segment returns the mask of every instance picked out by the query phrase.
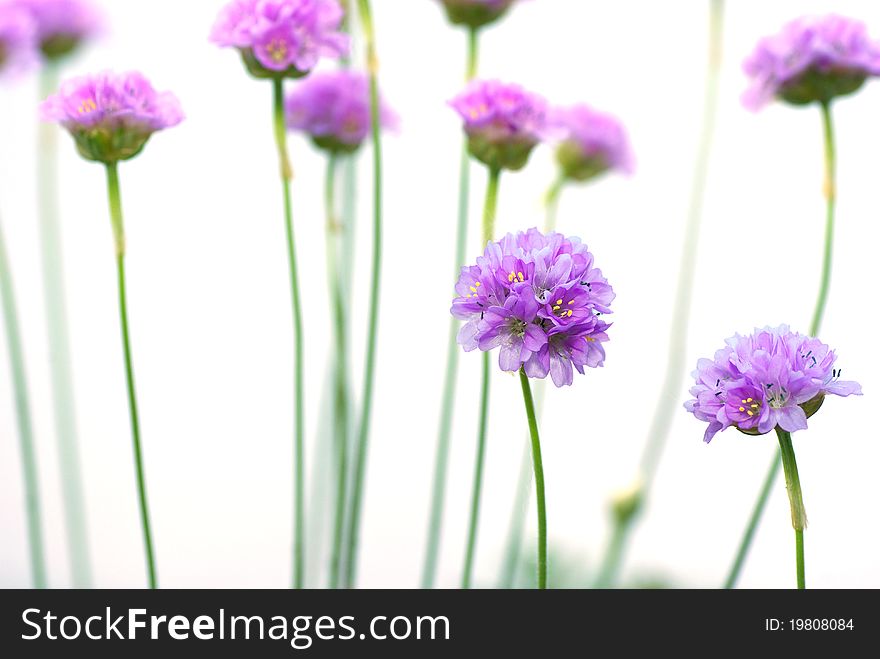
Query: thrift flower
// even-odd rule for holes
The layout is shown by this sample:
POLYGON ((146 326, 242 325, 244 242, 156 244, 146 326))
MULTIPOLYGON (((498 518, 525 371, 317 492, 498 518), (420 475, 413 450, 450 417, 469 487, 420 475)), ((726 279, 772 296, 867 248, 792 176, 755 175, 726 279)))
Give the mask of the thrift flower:
POLYGON ((613 170, 630 175, 634 169, 634 160, 627 135, 623 126, 614 116, 594 110, 583 104, 565 108, 556 109, 550 113, 550 124, 558 142, 556 157, 565 178, 577 181, 587 181, 613 170))
POLYGON ((249 72, 257 78, 272 78, 301 77, 311 71, 322 57, 339 58, 348 53, 349 38, 339 30, 345 13, 337 0, 233 0, 221 9, 210 36, 211 41, 222 47, 233 47, 238 49, 249 72))
POLYGON ((693 375, 696 381, 690 392, 695 398, 685 403, 685 408, 699 419, 708 423, 704 438, 707 443, 719 432, 732 426, 747 434, 766 434, 778 426, 788 432, 806 429, 808 418, 817 411, 828 394, 842 396, 861 395, 861 386, 855 382, 840 380, 841 370, 835 367, 836 354, 819 340, 790 331, 786 325, 775 328, 758 329, 750 336, 737 335, 727 340, 727 346, 716 353, 713 359, 700 359, 693 375))
POLYGON ((27 12, 10 2, 0 4, 0 74, 7 72, 15 72, 27 67, 35 58, 35 27, 31 18, 27 12))
POLYGON ((478 28, 495 21, 502 17, 514 3, 516 0, 440 0, 446 11, 449 21, 454 24, 465 25, 472 28, 478 28))
MULTIPOLYGON (((290 129, 308 134, 318 148, 337 153, 350 153, 357 150, 370 133, 371 123, 369 79, 364 73, 341 69, 312 75, 299 84, 288 96, 286 102, 287 125, 290 129)), ((383 105, 380 111, 380 121, 384 127, 393 128, 397 123, 397 117, 392 111, 383 105)))
POLYGON ((558 233, 543 234, 534 228, 488 244, 484 253, 474 265, 462 267, 451 312, 455 317, 466 322, 459 332, 458 341, 466 351, 500 348, 499 363, 502 370, 514 372, 522 367, 529 377, 543 379, 549 374, 557 387, 573 384, 573 370, 584 373, 584 367, 600 367, 604 364, 605 353, 602 344, 608 340, 607 329, 611 326, 600 318, 611 311, 610 305, 616 295, 600 270, 594 267, 593 256, 577 238, 568 238, 558 233))
POLYGON ((798 106, 816 101, 826 103, 836 97, 850 94, 858 90, 868 78, 880 75, 880 44, 869 37, 866 26, 860 21, 833 14, 821 17, 803 17, 786 24, 778 34, 762 39, 744 64, 744 70, 752 82, 742 98, 745 107, 756 111, 776 98, 798 106))
POLYGON ((543 138, 547 128, 547 104, 543 98, 527 91, 517 85, 492 80, 474 82, 449 103, 463 119, 470 152, 473 156, 491 168, 515 170, 523 169, 533 149, 543 138))
POLYGON ((93 2, 86 0, 12 0, 30 13, 36 24, 38 44, 44 56, 51 60, 60 58, 74 51, 83 41, 94 37, 101 30, 103 23, 102 15, 93 2))
POLYGON ((40 113, 43 121, 58 122, 71 133, 82 156, 88 160, 111 163, 129 159, 137 155, 153 133, 177 125, 184 117, 178 99, 170 92, 157 92, 140 72, 121 73, 102 72, 97 74, 74 78, 63 82, 58 93, 51 96, 40 105, 40 113))

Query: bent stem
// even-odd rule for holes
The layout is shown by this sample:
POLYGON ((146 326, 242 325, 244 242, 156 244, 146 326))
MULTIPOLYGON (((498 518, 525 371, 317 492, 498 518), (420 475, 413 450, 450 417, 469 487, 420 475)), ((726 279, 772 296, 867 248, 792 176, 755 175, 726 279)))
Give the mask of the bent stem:
POLYGON ((374 27, 371 8, 369 0, 358 0, 358 7, 367 48, 367 64, 370 81, 371 132, 373 149, 374 187, 372 272, 371 277, 371 294, 363 384, 362 407, 356 447, 354 471, 349 510, 348 547, 345 562, 345 586, 351 588, 356 582, 357 556, 363 493, 372 407, 380 295, 383 229, 382 218, 382 158, 378 80, 378 60, 374 27))
POLYGON ((283 80, 276 78, 273 82, 273 127, 279 159, 283 193, 286 239, 288 255, 293 322, 294 364, 294 493, 293 587, 298 589, 304 587, 305 573, 305 522, 304 518, 305 494, 304 455, 304 379, 302 317, 292 211, 291 191, 292 169, 289 159, 284 111, 283 80))
POLYGON ((0 226, 0 299, 2 305, 15 401, 18 430, 22 460, 22 467, 32 581, 34 588, 43 589, 47 584, 41 518, 41 509, 31 413, 17 308, 11 276, 11 269, 2 228, 0 226))
MULTIPOLYGON (((478 526, 488 419, 490 375, 490 361, 488 352, 484 352, 482 356, 483 361, 482 368, 479 423, 478 427, 477 450, 472 488, 470 520, 462 577, 462 588, 467 589, 471 587, 478 526)), ((482 236, 484 245, 491 241, 494 233, 494 225, 497 212, 497 204, 500 180, 500 168, 490 168, 483 215, 483 229, 482 236)))
MULTIPOLYGON (((820 103, 823 129, 824 163, 825 170, 824 193, 826 200, 826 218, 824 238, 823 259, 819 291, 810 326, 810 335, 815 337, 821 328, 830 288, 833 252, 836 199, 836 151, 832 116, 830 102, 820 103)), ((739 546, 732 566, 725 583, 726 589, 735 587, 751 545, 756 529, 760 522, 768 500, 772 483, 776 480, 782 461, 779 455, 774 455, 766 480, 759 495, 739 546)))
POLYGON ((547 529, 544 478, 539 433, 533 400, 528 378, 522 368, 519 373, 531 439, 532 452, 536 492, 538 523, 538 589, 547 589, 547 529))
POLYGON ((797 589, 805 589, 804 549, 803 544, 803 531, 806 526, 807 522, 796 460, 790 433, 778 427, 776 429, 780 447, 781 460, 783 467, 790 504, 792 525, 795 531, 796 547, 796 563, 797 589))
MULTIPOLYGON (((423 589, 434 588, 442 529, 442 520, 446 487, 449 444, 455 400, 454 396, 458 370, 459 352, 457 341, 458 321, 451 317, 448 331, 446 371, 445 371, 435 458, 431 502, 425 555, 421 583, 423 589)), ((461 152, 457 225, 453 271, 455 280, 464 261, 467 238, 470 194, 470 156, 465 142, 461 152)), ((478 51, 478 31, 471 28, 468 32, 468 49, 466 81, 470 81, 476 75, 478 51)))
MULTIPOLYGON (((715 130, 722 51, 724 0, 710 0, 709 55, 703 109, 702 127, 693 175, 690 204, 684 232, 684 240, 670 328, 668 357, 664 377, 641 460, 639 481, 643 484, 642 501, 646 500, 650 491, 678 404, 679 392, 683 384, 686 372, 686 351, 697 251, 706 182, 715 130)), ((622 529, 612 528, 611 539, 601 562, 612 576, 618 573, 625 554, 630 529, 639 515, 635 512, 628 516, 614 518, 613 524, 627 527, 622 529)))
MULTIPOLYGON (((85 510, 83 485, 75 409, 64 278, 58 203, 57 146, 58 126, 42 121, 38 130, 38 165, 37 170, 39 227, 44 297, 50 365, 54 424, 59 454, 59 467, 63 497, 65 527, 72 581, 74 588, 87 588, 91 586, 91 566, 85 510)), ((58 66, 48 61, 40 73, 40 100, 46 98, 58 88, 58 66)))
POLYGON ((109 208, 114 235, 119 303, 119 308, 126 374, 127 389, 136 473, 136 477, 148 577, 149 588, 156 589, 158 585, 148 505, 141 443, 139 417, 136 396, 127 306, 126 282, 124 261, 126 249, 117 162, 106 165, 109 208))

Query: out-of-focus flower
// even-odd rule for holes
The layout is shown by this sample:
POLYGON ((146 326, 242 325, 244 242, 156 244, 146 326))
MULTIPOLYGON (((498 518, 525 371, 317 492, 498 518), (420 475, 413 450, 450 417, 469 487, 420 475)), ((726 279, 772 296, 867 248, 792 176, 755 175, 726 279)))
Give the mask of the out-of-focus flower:
POLYGON ((829 102, 835 97, 853 93, 861 87, 867 78, 880 75, 880 44, 869 37, 866 26, 860 21, 836 15, 802 17, 786 24, 778 34, 762 39, 744 63, 744 70, 750 79, 750 85, 743 96, 743 105, 752 110, 758 110, 775 98, 797 105, 819 102, 829 102))
POLYGON ((211 33, 210 40, 223 47, 233 47, 239 50, 250 73, 259 78, 300 77, 311 71, 322 57, 340 58, 348 52, 349 38, 340 31, 344 12, 338 0, 233 0, 222 8, 211 33))
POLYGON ((130 159, 139 153, 153 133, 176 125, 181 122, 184 116, 177 98, 171 92, 157 92, 140 72, 121 73, 102 72, 97 74, 74 78, 63 82, 59 92, 45 100, 40 107, 41 118, 45 121, 58 122, 71 133, 82 156, 89 160, 109 163, 130 159))
POLYGON ((488 351, 500 346, 499 365, 504 371, 516 371, 522 367, 530 378, 545 378, 549 372, 556 387, 573 384, 573 369, 583 374, 585 367, 603 366, 605 354, 602 344, 608 340, 607 329, 611 326, 599 317, 611 312, 609 306, 616 295, 600 270, 594 267, 593 256, 579 239, 556 233, 544 235, 535 228, 515 235, 509 234, 497 242, 490 242, 476 264, 462 268, 451 311, 456 318, 466 321, 458 334, 458 342, 467 351, 477 349, 488 351))
POLYGON ((732 426, 748 434, 766 434, 778 426, 789 433, 807 428, 807 418, 817 411, 828 394, 843 396, 861 393, 861 386, 855 382, 840 380, 841 370, 834 367, 837 355, 820 340, 792 332, 785 325, 775 328, 758 329, 750 336, 737 335, 727 340, 727 346, 716 353, 713 359, 700 359, 693 375, 697 383, 689 391, 695 398, 685 403, 685 408, 699 419, 709 423, 703 440, 709 442, 716 433, 732 426))
POLYGON ((612 115, 597 111, 586 105, 580 104, 569 107, 553 109, 550 113, 550 124, 554 139, 558 141, 556 157, 565 178, 581 182, 589 180, 613 170, 630 175, 634 169, 634 159, 626 132, 620 121, 612 115))
POLYGON ((449 21, 454 24, 465 25, 474 28, 478 28, 495 21, 503 16, 516 0, 440 0, 446 11, 449 21))
MULTIPOLYGON (((307 134, 319 148, 336 153, 351 153, 358 149, 370 132, 371 122, 369 79, 364 73, 340 69, 310 76, 297 85, 289 94, 286 101, 287 124, 290 129, 307 134)), ((397 116, 383 103, 380 110, 381 125, 387 128, 394 128, 397 124, 397 116)))
POLYGON ((63 57, 75 50, 83 41, 95 37, 103 27, 103 16, 92 1, 84 0, 12 0, 13 4, 17 4, 29 12, 35 22, 39 47, 45 57, 51 60, 63 57))
POLYGON ((469 152, 476 158, 492 168, 518 170, 525 166, 533 149, 545 136, 547 125, 547 103, 542 97, 527 91, 518 85, 489 80, 473 82, 459 95, 450 101, 450 105, 457 111, 464 121, 464 129, 468 137, 469 152))
POLYGON ((2 2, 0 6, 0 74, 19 71, 34 62, 36 51, 36 32, 34 22, 28 13, 11 2, 2 2))

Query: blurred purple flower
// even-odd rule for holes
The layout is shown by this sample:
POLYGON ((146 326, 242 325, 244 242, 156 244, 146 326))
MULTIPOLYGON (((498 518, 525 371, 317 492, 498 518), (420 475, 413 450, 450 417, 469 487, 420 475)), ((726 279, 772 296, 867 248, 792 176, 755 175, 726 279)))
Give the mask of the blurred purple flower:
POLYGON ((28 13, 14 4, 9 2, 0 3, 0 74, 20 71, 34 62, 36 53, 36 35, 35 26, 32 19, 28 13))
POLYGON ((233 0, 222 8, 210 35, 211 41, 223 47, 235 47, 239 50, 249 71, 256 77, 301 77, 313 69, 321 57, 340 58, 348 52, 349 40, 340 30, 344 12, 338 0, 233 0))
POLYGON ((709 423, 703 439, 708 443, 716 433, 732 426, 748 434, 765 434, 778 426, 789 432, 806 429, 808 418, 818 410, 827 394, 842 396, 861 395, 861 386, 855 382, 840 380, 841 370, 835 368, 836 354, 820 340, 792 332, 784 325, 779 327, 759 329, 749 336, 737 335, 727 340, 727 346, 716 353, 713 359, 700 359, 693 375, 696 381, 690 392, 695 398, 685 403, 685 408, 699 419, 709 423))
POLYGON ((459 333, 458 342, 467 351, 478 349, 488 351, 500 346, 499 365, 503 371, 517 371, 522 367, 530 378, 545 378, 549 374, 557 388, 572 384, 574 368, 583 375, 585 367, 601 367, 606 355, 601 344, 608 341, 608 325, 599 316, 611 312, 609 305, 615 296, 611 287, 593 263, 593 256, 577 238, 569 238, 557 233, 544 235, 534 228, 488 244, 484 253, 473 266, 462 267, 451 312, 454 317, 466 321, 459 333))
MULTIPOLYGON (((369 83, 368 77, 360 72, 340 69, 333 71, 315 74, 302 81, 289 94, 286 101, 287 124, 289 128, 309 135, 317 146, 332 152, 352 152, 358 149, 370 132, 371 122, 369 83)), ((383 103, 380 111, 382 126, 393 129, 397 124, 397 116, 383 103)))
POLYGON ((445 9, 450 22, 454 24, 466 25, 474 28, 478 28, 495 21, 503 16, 516 0, 439 0, 445 9))
POLYGON ((818 101, 828 102, 835 97, 852 93, 859 89, 867 78, 880 75, 880 44, 869 37, 866 26, 860 21, 837 15, 811 16, 799 18, 786 24, 778 34, 762 39, 754 51, 746 60, 743 67, 750 80, 750 85, 742 97, 745 106, 755 112, 775 98, 797 105, 818 101))
POLYGON ((83 41, 95 37, 103 28, 103 16, 94 3, 87 0, 12 0, 13 4, 17 4, 30 13, 35 22, 39 47, 44 55, 50 59, 60 58, 74 51, 83 41))
POLYGON ((545 136, 547 125, 547 103, 542 97, 527 91, 518 85, 503 83, 495 80, 481 81, 473 81, 463 92, 450 101, 450 105, 457 111, 464 121, 464 129, 468 137, 469 149, 473 156, 490 167, 502 169, 517 170, 525 166, 532 150, 545 136))
POLYGON ((631 174, 634 170, 634 159, 626 132, 620 121, 612 115, 597 111, 586 105, 580 104, 569 107, 552 109, 549 121, 553 138, 558 141, 557 159, 566 178, 578 181, 587 181, 611 170, 615 170, 625 174, 631 174))
POLYGON ((138 154, 153 133, 177 125, 184 117, 178 99, 170 92, 157 92, 140 72, 121 73, 102 72, 97 74, 74 78, 63 82, 59 92, 45 100, 40 106, 40 114, 43 121, 58 122, 71 133, 82 156, 87 159, 108 163, 129 159, 138 154))

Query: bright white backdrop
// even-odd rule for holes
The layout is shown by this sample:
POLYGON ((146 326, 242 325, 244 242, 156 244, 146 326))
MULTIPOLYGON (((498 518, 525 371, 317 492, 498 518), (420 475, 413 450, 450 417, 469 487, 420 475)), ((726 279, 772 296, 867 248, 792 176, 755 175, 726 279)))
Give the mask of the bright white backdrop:
MULTIPOLYGON (((67 68, 70 74, 105 68, 140 68, 161 88, 177 92, 189 117, 183 125, 156 137, 141 156, 121 168, 129 247, 130 308, 148 478, 161 584, 167 587, 224 586, 282 587, 289 582, 291 527, 291 366, 289 301, 276 159, 271 139, 269 85, 248 79, 235 55, 206 42, 219 2, 103 0, 111 31, 67 68)), ((540 0, 523 4, 483 37, 482 73, 522 83, 558 102, 586 101, 618 114, 628 125, 638 160, 637 175, 565 192, 559 229, 584 237, 618 293, 606 367, 549 394, 543 428, 551 542, 591 571, 606 541, 606 498, 632 480, 662 376, 673 291, 697 131, 706 48, 707 2, 540 0)), ((387 234, 375 410, 363 525, 360 585, 409 587, 419 584, 448 318, 460 128, 445 101, 458 90, 463 68, 464 34, 447 26, 435 1, 374 0, 385 94, 402 117, 402 131, 385 141, 387 234)), ((864 19, 880 37, 880 5, 866 0, 736 1, 728 9, 718 131, 708 190, 687 362, 711 354, 732 332, 784 322, 805 330, 817 290, 823 217, 821 139, 818 110, 774 106, 755 116, 740 107, 741 61, 757 40, 797 14, 836 11, 864 19)), ((838 348, 846 377, 863 383, 865 398, 830 401, 795 440, 810 523, 806 536, 807 584, 816 587, 879 587, 876 469, 880 453, 872 403, 880 361, 874 341, 877 313, 870 282, 878 281, 877 242, 880 84, 837 104, 840 169, 837 257, 823 340, 838 348)), ((64 241, 81 438, 97 585, 142 586, 144 580, 118 326, 110 229, 101 168, 81 161, 63 136, 61 162, 64 241)), ((715 587, 722 581, 776 444, 772 436, 751 439, 730 431, 704 446, 701 425, 682 410, 676 418, 648 511, 634 538, 626 575, 661 575, 682 586, 715 587)), ((35 214, 35 81, 27 78, 0 88, 0 211, 14 262, 35 415, 51 585, 69 584, 52 422, 35 214)), ((295 208, 307 318, 308 432, 315 438, 328 333, 321 202, 322 157, 295 138, 295 208)), ((476 581, 491 585, 497 575, 524 438, 525 421, 517 381, 500 373, 495 377, 476 581)), ((476 423, 479 358, 463 356, 455 422, 440 583, 456 585, 463 553, 476 423)), ((27 586, 28 576, 19 459, 5 346, 0 351, 0 586, 27 586)), ((785 490, 779 479, 741 582, 745 586, 789 587, 794 583, 794 551, 785 490)), ((542 223, 541 196, 553 173, 550 152, 539 150, 527 171, 502 181, 498 230, 514 230, 542 223)), ((366 326, 370 159, 361 168, 357 294, 350 302, 357 329, 366 326)), ((353 378, 360 383, 362 338, 356 334, 353 378)), ((476 214, 484 186, 483 172, 476 168, 473 201, 476 214)), ((478 250, 476 220, 469 253, 478 250)))

